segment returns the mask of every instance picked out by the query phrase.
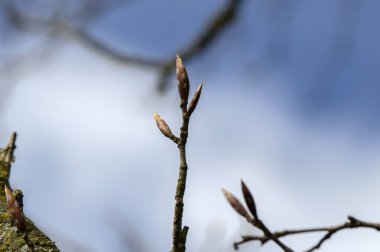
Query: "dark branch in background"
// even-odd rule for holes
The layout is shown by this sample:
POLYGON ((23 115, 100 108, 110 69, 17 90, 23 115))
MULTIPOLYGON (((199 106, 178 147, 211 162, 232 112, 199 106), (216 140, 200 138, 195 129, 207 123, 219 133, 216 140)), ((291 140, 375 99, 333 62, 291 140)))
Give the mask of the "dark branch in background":
MULTIPOLYGON (((214 18, 210 20, 208 24, 205 24, 205 30, 201 33, 199 37, 195 38, 191 44, 179 52, 183 60, 188 62, 195 56, 203 52, 217 37, 221 35, 221 34, 236 17, 240 9, 239 8, 243 0, 229 0, 225 8, 220 11, 214 18)), ((158 83, 158 87, 159 91, 165 91, 168 84, 168 78, 170 74, 174 69, 174 62, 175 61, 171 60, 161 66, 160 75, 160 79, 158 83)))
POLYGON ((305 234, 319 232, 326 232, 316 243, 316 244, 307 249, 303 252, 312 252, 320 248, 324 242, 331 238, 335 234, 340 231, 347 229, 360 228, 366 228, 373 229, 380 232, 380 223, 376 223, 363 221, 351 216, 348 216, 348 220, 344 223, 339 225, 313 228, 293 229, 273 232, 270 232, 262 221, 258 218, 256 208, 253 197, 242 180, 242 190, 246 204, 253 217, 251 216, 237 198, 229 192, 223 189, 225 196, 232 207, 250 223, 255 227, 262 231, 263 235, 259 236, 255 235, 242 235, 242 240, 234 243, 233 246, 237 251, 240 245, 253 241, 258 241, 263 245, 269 241, 273 241, 285 251, 293 251, 281 242, 278 238, 299 234, 305 234))
MULTIPOLYGON (((93 37, 85 28, 73 24, 76 22, 69 22, 62 18, 58 18, 54 14, 52 18, 44 19, 30 16, 18 9, 13 2, 9 0, 5 2, 6 11, 9 21, 17 27, 27 32, 52 33, 56 36, 61 36, 75 40, 99 54, 121 64, 133 64, 142 67, 152 68, 159 71, 159 77, 157 87, 160 92, 165 91, 167 86, 170 75, 174 70, 175 63, 172 59, 174 55, 169 55, 166 60, 158 60, 121 52, 108 45, 100 39, 93 37)), ((227 5, 213 18, 205 25, 205 30, 186 47, 179 51, 183 59, 188 61, 203 52, 232 22, 238 14, 239 8, 243 0, 229 0, 227 5)), ((104 15, 100 9, 95 7, 93 14, 83 9, 77 12, 79 13, 83 12, 87 13, 86 15, 94 19, 94 15, 104 15)), ((78 14, 73 16, 79 18, 78 14)), ((84 7, 89 7, 85 3, 84 7)))
POLYGON ((173 238, 172 248, 171 252, 185 252, 186 248, 186 240, 189 227, 185 226, 182 227, 182 221, 184 205, 184 197, 186 186, 187 171, 188 169, 186 158, 186 146, 188 135, 189 120, 193 112, 196 108, 201 94, 203 84, 200 84, 198 88, 194 94, 189 106, 187 106, 190 87, 190 84, 187 71, 182 62, 181 58, 177 54, 176 63, 178 90, 180 98, 180 106, 182 113, 182 124, 179 137, 174 136, 167 123, 156 113, 153 114, 157 125, 162 134, 178 145, 180 160, 179 172, 176 189, 175 198, 175 205, 173 223, 173 230, 172 234, 173 238))

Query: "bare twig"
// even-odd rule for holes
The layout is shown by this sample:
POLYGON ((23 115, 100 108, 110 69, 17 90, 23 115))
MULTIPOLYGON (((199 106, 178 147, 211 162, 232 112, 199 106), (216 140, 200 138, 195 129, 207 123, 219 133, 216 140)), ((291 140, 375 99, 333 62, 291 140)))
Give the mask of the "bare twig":
POLYGON ((176 143, 179 149, 180 162, 178 179, 176 188, 175 199, 175 205, 173 223, 173 231, 172 233, 173 239, 171 252, 184 252, 186 249, 186 243, 187 233, 189 228, 186 226, 182 227, 182 220, 184 205, 184 197, 186 186, 186 182, 188 166, 186 160, 186 146, 188 135, 188 127, 191 114, 195 109, 201 94, 202 84, 199 87, 195 93, 190 108, 187 107, 190 85, 190 84, 186 69, 183 65, 181 59, 177 54, 176 63, 177 74, 179 97, 180 95, 180 106, 182 113, 182 124, 179 137, 174 136, 166 122, 156 113, 154 113, 154 118, 162 134, 176 143))

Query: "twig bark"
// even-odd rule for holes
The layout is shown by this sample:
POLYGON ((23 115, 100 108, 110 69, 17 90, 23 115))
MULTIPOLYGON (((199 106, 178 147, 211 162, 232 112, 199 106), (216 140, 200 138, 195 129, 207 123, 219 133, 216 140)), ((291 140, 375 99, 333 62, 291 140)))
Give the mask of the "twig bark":
POLYGON ((278 239, 280 238, 278 237, 272 233, 260 219, 251 219, 250 222, 256 227, 261 230, 268 239, 271 240, 277 244, 283 251, 288 252, 293 252, 293 250, 287 246, 282 242, 278 239))
POLYGON ((186 183, 187 173, 188 168, 186 160, 186 146, 188 135, 189 116, 188 116, 186 107, 188 103, 181 102, 182 116, 182 126, 180 130, 180 140, 178 145, 180 158, 179 174, 176 188, 175 201, 175 205, 173 225, 173 246, 172 251, 185 251, 185 241, 188 227, 182 228, 182 221, 184 202, 183 204, 183 199, 186 187, 186 183))
POLYGON ((186 249, 186 240, 189 227, 186 226, 182 227, 182 221, 184 206, 184 197, 186 186, 186 182, 188 166, 186 160, 186 146, 188 135, 189 120, 198 103, 202 90, 203 84, 200 84, 191 101, 189 108, 187 108, 190 84, 186 69, 183 65, 181 59, 177 54, 176 63, 178 88, 180 99, 180 106, 182 114, 182 124, 179 137, 174 136, 167 123, 156 113, 153 114, 155 120, 158 127, 162 134, 178 145, 180 159, 179 172, 176 189, 172 237, 173 237, 172 244, 172 248, 171 252, 184 252, 186 249))

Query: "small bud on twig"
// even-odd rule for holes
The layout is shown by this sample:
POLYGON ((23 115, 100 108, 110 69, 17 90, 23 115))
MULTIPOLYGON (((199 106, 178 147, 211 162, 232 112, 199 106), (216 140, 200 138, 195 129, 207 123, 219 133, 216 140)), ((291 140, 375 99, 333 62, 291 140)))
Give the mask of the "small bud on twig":
POLYGON ((194 94, 192 99, 188 108, 188 114, 191 115, 193 111, 194 111, 196 107, 198 102, 201 95, 202 87, 203 87, 203 83, 201 83, 198 87, 195 93, 194 94))
POLYGON ((6 196, 8 208, 7 212, 8 212, 15 226, 22 232, 26 231, 26 227, 25 218, 19 205, 11 190, 5 185, 4 184, 4 188, 6 196))
POLYGON ((189 81, 188 75, 186 69, 183 64, 181 59, 179 55, 177 53, 176 64, 176 71, 177 75, 178 89, 180 97, 182 101, 186 102, 188 101, 189 91, 190 86, 189 81))
POLYGON ((153 113, 154 120, 155 120, 157 125, 159 129, 162 133, 164 135, 169 138, 172 138, 173 135, 169 127, 165 121, 156 113, 153 113))
POLYGON ((240 202, 233 194, 226 190, 222 188, 223 193, 227 200, 230 204, 239 214, 247 219, 251 219, 251 218, 244 207, 243 206, 240 202))
POLYGON ((246 203, 250 211, 254 217, 256 220, 257 218, 257 212, 253 196, 252 195, 248 188, 245 184, 243 180, 241 180, 242 192, 246 203))

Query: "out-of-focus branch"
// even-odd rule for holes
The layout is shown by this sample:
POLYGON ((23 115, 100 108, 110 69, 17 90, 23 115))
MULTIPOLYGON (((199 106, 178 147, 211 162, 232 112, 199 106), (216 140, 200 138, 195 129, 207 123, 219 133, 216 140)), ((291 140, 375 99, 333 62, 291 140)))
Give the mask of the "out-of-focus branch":
POLYGON ((84 28, 77 27, 64 20, 56 19, 43 19, 32 17, 18 11, 16 7, 10 3, 7 6, 8 19, 20 29, 31 32, 46 33, 52 33, 57 36, 74 39, 96 52, 113 60, 119 63, 135 64, 137 65, 149 67, 157 67, 161 65, 160 62, 131 55, 124 54, 114 49, 103 42, 90 35, 84 28))
MULTIPOLYGON (((189 46, 180 51, 180 54, 183 60, 189 61, 196 56, 204 51, 217 37, 221 35, 224 30, 232 23, 238 14, 239 8, 243 0, 229 0, 227 5, 214 17, 210 20, 203 32, 196 38, 191 42, 189 46)), ((158 83, 158 87, 159 91, 165 91, 168 81, 169 74, 174 70, 175 60, 170 60, 161 66, 160 75, 160 79, 158 83)))
MULTIPOLYGON (((73 24, 75 22, 68 22, 61 18, 57 18, 53 17, 48 19, 43 19, 30 16, 17 9, 11 1, 6 1, 7 14, 10 21, 19 28, 29 32, 52 32, 56 35, 76 40, 97 53, 118 63, 125 64, 133 64, 142 67, 157 69, 159 72, 159 77, 157 85, 159 91, 164 91, 167 85, 169 76, 173 72, 175 64, 173 55, 169 55, 166 60, 159 60, 143 57, 136 55, 123 53, 111 47, 101 40, 93 36, 84 28, 73 24)), ((188 61, 205 50, 232 22, 237 15, 240 6, 243 0, 229 0, 227 5, 205 25, 206 27, 202 33, 191 42, 188 46, 179 51, 184 60, 188 61)))

